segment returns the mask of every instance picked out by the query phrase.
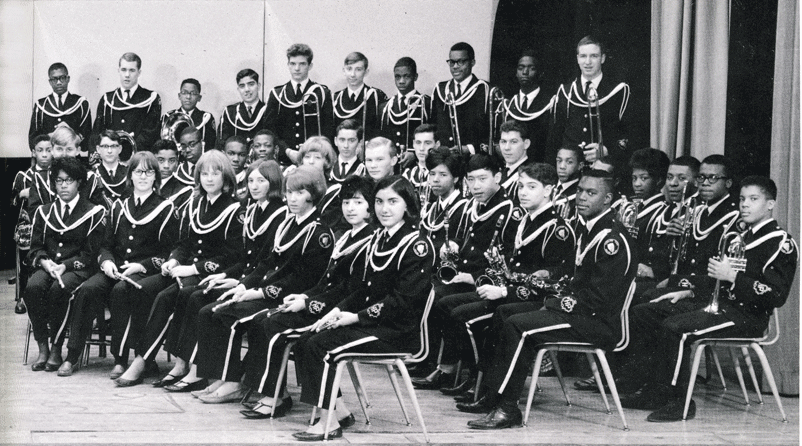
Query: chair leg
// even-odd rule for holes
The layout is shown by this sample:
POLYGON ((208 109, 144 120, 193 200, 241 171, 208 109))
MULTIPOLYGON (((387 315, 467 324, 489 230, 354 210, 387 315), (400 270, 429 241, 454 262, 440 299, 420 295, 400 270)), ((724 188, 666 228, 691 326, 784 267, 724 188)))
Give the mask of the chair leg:
POLYGON ((406 407, 401 394, 395 369, 393 365, 386 365, 386 370, 390 379, 392 386, 401 407, 407 426, 411 425, 406 407))
MULTIPOLYGON (((722 385, 724 391, 728 390, 727 389, 726 383, 720 363, 719 358, 715 349, 711 347, 709 350, 711 355, 722 385)), ((709 372, 707 376, 709 377, 709 372)), ((710 382, 709 378, 708 382, 710 382)))
POLYGON ((456 367, 455 377, 453 385, 455 388, 459 383, 459 381, 462 369, 462 362, 463 361, 459 360, 456 367))
POLYGON ((281 366, 280 367, 277 381, 273 396, 274 400, 273 406, 271 410, 271 418, 275 416, 275 412, 281 388, 283 382, 287 371, 289 358, 290 353, 295 343, 288 343, 285 347, 282 358, 281 366))
POLYGON ((474 389, 474 402, 478 401, 480 389, 481 389, 481 385, 483 378, 483 372, 478 370, 477 374, 476 383, 474 389))
POLYGON ((764 403, 759 385, 753 365, 748 347, 741 347, 741 351, 753 384, 755 390, 758 397, 759 403, 761 405, 765 404, 764 403))
POLYGON ((611 414, 609 403, 604 388, 603 382, 599 373, 598 367, 596 363, 595 358, 593 353, 586 353, 587 358, 595 379, 606 408, 607 414, 611 414))
MULTIPOLYGON (((325 422, 324 431, 324 441, 328 441, 328 436, 333 418, 335 413, 337 395, 340 388, 340 383, 343 371, 347 361, 340 361, 337 366, 330 396, 330 400, 328 410, 328 415, 325 422)), ((320 390, 325 392, 325 388, 320 390)))
POLYGON ((730 353, 734 366, 735 370, 743 396, 745 401, 745 405, 749 406, 750 404, 749 398, 739 360, 734 348, 729 349, 730 353))
POLYGON ((359 367, 357 363, 349 362, 349 371, 353 377, 354 375, 360 384, 359 389, 360 389, 364 402, 365 408, 370 408, 371 404, 369 400, 365 389, 363 385, 361 385, 364 381, 362 378, 361 373, 359 367))
POLYGON ((787 423, 787 418, 783 408, 779 393, 769 363, 763 350, 760 345, 756 343, 752 343, 751 346, 758 356, 764 373, 782 416, 784 423, 787 423))
POLYGON ((368 403, 367 398, 362 385, 362 379, 355 364, 350 361, 347 361, 347 366, 349 370, 349 375, 354 386, 357 397, 367 425, 371 424, 368 412, 367 413, 368 403))
MULTIPOLYGON (((548 351, 551 358, 552 363, 560 385, 566 400, 566 405, 571 407, 571 402, 567 393, 566 390, 564 379, 561 369, 557 360, 557 356, 556 352, 548 351)), ((538 391, 541 391, 538 386, 538 391)))
POLYGON ((682 420, 686 420, 695 383, 699 368, 700 360, 705 348, 704 344, 693 345, 691 352, 693 357, 693 361, 690 376, 684 407, 682 420))
POLYGON ((430 439, 428 433, 416 394, 404 362, 400 359, 396 359, 395 363, 402 376, 415 411, 422 429, 426 443, 430 443, 430 439))
POLYGON ((596 349, 596 354, 602 367, 609 388, 615 404, 623 423, 625 432, 629 430, 620 400, 611 370, 607 361, 604 351, 600 349, 596 349))
POLYGON ((30 341, 32 333, 32 325, 29 318, 26 330, 26 340, 24 348, 23 357, 23 365, 27 365, 27 362, 29 353, 30 341))
MULTIPOLYGON (((536 356, 534 363, 533 372, 527 399, 527 402, 523 419, 523 426, 525 427, 527 424, 531 407, 533 400, 542 361, 543 357, 546 352, 546 349, 539 349, 536 356)), ((567 394, 566 397, 567 400, 567 394)))
POLYGON ((91 343, 86 343, 84 347, 84 349, 82 353, 82 366, 87 367, 89 363, 89 359, 91 347, 91 343))

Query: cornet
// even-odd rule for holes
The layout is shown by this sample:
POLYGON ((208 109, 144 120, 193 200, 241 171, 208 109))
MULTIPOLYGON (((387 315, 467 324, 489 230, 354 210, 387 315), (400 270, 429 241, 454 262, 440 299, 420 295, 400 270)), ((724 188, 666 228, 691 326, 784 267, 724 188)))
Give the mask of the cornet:
POLYGON ((320 109, 320 103, 317 96, 313 92, 309 92, 303 95, 301 102, 303 120, 304 142, 309 138, 306 121, 306 117, 316 117, 317 129, 316 135, 321 135, 322 133, 320 109), (308 103, 310 107, 314 105, 315 109, 315 113, 308 113, 306 109, 308 103))
POLYGON ((596 154, 596 160, 601 159, 604 155, 604 150, 601 123, 598 92, 592 85, 588 85, 587 97, 587 101, 589 124, 588 126, 591 140, 590 143, 597 143, 596 154))
POLYGON ((637 239, 639 231, 637 224, 638 212, 638 208, 643 199, 635 198, 631 201, 627 200, 627 196, 622 196, 622 203, 618 212, 618 220, 627 230, 633 239, 637 239))
POLYGON ((444 104, 448 107, 450 123, 453 137, 460 154, 462 154, 463 150, 460 137, 459 125, 458 121, 456 105, 456 100, 453 92, 449 91, 444 104))
POLYGON ((688 239, 695 217, 696 198, 694 196, 686 202, 685 198, 685 194, 687 190, 687 182, 683 187, 682 197, 677 215, 682 221, 682 235, 677 238, 675 237, 672 243, 670 255, 672 259, 672 269, 671 274, 677 274, 680 262, 685 260, 687 249, 688 239))
POLYGON ((495 148, 495 131, 497 127, 498 117, 503 113, 505 96, 502 91, 497 87, 492 87, 489 93, 489 104, 490 108, 488 113, 489 119, 489 136, 487 152, 491 154, 495 153, 494 146, 495 148))
POLYGON ((454 251, 450 246, 449 237, 449 224, 448 215, 446 215, 444 219, 444 223, 445 239, 444 237, 445 254, 440 263, 437 273, 437 277, 444 282, 447 282, 453 279, 457 274, 457 264, 459 253, 454 251))
MULTIPOLYGON (((719 254, 715 259, 720 261, 726 256, 732 269, 738 272, 744 272, 746 267, 745 249, 745 244, 742 236, 736 232, 723 233, 719 242, 719 254)), ((708 306, 704 308, 704 311, 711 314, 719 314, 720 279, 717 279, 711 300, 708 306)))

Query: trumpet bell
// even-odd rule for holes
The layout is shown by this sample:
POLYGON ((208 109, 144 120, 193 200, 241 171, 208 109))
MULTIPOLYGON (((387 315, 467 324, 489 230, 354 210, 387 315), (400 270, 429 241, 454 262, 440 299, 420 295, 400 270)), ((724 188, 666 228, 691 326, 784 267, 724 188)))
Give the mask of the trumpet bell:
POLYGON ((173 111, 164 118, 161 131, 161 139, 170 140, 174 142, 178 146, 181 133, 188 127, 195 127, 193 120, 187 115, 179 111, 173 111))
POLYGON ((493 278, 487 275, 481 275, 476 279, 475 284, 477 288, 481 286, 486 285, 498 286, 498 285, 493 279, 493 278))
POLYGON ((450 266, 441 266, 438 270, 437 275, 440 280, 444 282, 451 281, 457 274, 457 270, 450 266))
POLYGON ((133 136, 129 133, 122 130, 118 130, 117 133, 120 138, 120 143, 122 147, 120 154, 120 161, 126 162, 130 159, 133 154, 137 152, 137 146, 133 136))

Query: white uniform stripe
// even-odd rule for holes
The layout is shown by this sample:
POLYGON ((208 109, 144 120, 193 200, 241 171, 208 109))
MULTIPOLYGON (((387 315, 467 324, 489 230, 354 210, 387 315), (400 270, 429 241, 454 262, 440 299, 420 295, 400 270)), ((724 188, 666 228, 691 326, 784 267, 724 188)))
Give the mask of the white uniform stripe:
POLYGON ((120 346, 119 355, 122 356, 124 352, 125 347, 129 333, 131 325, 132 320, 132 316, 129 316, 125 331, 122 338, 120 346))
POLYGON ((672 386, 676 386, 683 356, 684 344, 689 335, 700 336, 715 331, 730 327, 736 325, 731 321, 727 321, 727 322, 704 329, 696 331, 683 333, 682 337, 679 344, 678 356, 672 381, 672 386))
POLYGON ((510 378, 521 351, 528 335, 561 329, 570 328, 571 324, 566 323, 559 324, 526 331, 524 331, 516 349, 515 353, 510 363, 508 370, 502 383, 498 391, 499 394, 502 394, 510 378))
POLYGON ((364 344, 378 340, 378 338, 374 336, 368 336, 345 344, 338 347, 328 352, 323 359, 324 363, 324 369, 322 375, 318 406, 319 407, 323 407, 323 403, 325 395, 327 381, 327 377, 329 366, 329 358, 349 348, 364 344))
POLYGON ((161 332, 157 338, 154 342, 148 349, 143 357, 148 357, 154 350, 158 348, 166 332, 169 327, 175 313, 171 313, 161 332))

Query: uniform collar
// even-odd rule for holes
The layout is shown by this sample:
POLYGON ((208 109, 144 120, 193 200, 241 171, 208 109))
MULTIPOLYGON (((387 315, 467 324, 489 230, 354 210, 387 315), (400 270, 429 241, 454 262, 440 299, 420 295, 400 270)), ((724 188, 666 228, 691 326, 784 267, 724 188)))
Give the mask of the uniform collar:
POLYGON ((774 218, 769 218, 759 223, 758 224, 751 227, 750 229, 752 233, 752 234, 756 234, 759 230, 770 223, 775 221, 774 218))
POLYGON ((508 174, 516 169, 523 164, 528 160, 528 157, 525 152, 524 155, 519 161, 512 165, 507 165, 506 167, 508 174))
MULTIPOLYGON (((138 83, 131 87, 132 88, 128 89, 129 93, 129 99, 133 97, 135 93, 138 89, 139 88, 138 83)), ((125 88, 121 86, 120 88, 123 95, 125 94, 125 88)))
POLYGON ((441 207, 445 208, 455 201, 460 194, 459 190, 455 188, 449 195, 446 199, 441 199, 440 198, 439 203, 441 207))
POLYGON ((402 220, 390 228, 385 228, 383 231, 384 234, 386 234, 388 239, 394 236, 400 229, 404 224, 405 223, 403 219, 402 220))
POLYGON ((610 208, 608 208, 599 215, 590 220, 585 223, 585 227, 587 228, 587 232, 590 233, 592 230, 595 223, 599 221, 599 220, 610 212, 610 208))
POLYGON ((70 202, 66 203, 59 197, 58 200, 60 204, 59 209, 59 210, 63 210, 64 203, 68 205, 71 213, 75 211, 76 207, 77 204, 80 199, 80 193, 76 194, 75 198, 73 198, 70 202))
MULTIPOLYGON (((590 81, 592 86, 598 91, 598 88, 601 81, 603 77, 603 73, 602 73, 594 79, 590 81)), ((580 80, 581 84, 580 87, 584 93, 585 86, 588 81, 588 79, 583 76, 580 76, 580 80)))
POLYGON ((707 206, 708 213, 712 214, 719 205, 729 199, 730 195, 731 194, 727 193, 720 199, 716 203, 707 206))
POLYGON ((527 215, 530 221, 534 221, 537 217, 546 212, 552 208, 552 206, 551 202, 547 202, 547 204, 539 209, 534 211, 535 212, 528 212, 528 214, 527 215))
POLYGON ((295 218, 296 223, 299 225, 303 224, 316 210, 316 206, 312 206, 305 214, 301 215, 296 215, 295 218))
POLYGON ((460 88, 461 94, 465 94, 469 86, 472 82, 475 76, 472 72, 471 74, 462 81, 460 82, 455 81, 455 83, 459 84, 460 88))
POLYGON ((532 104, 534 100, 538 95, 540 91, 540 87, 537 87, 537 88, 527 94, 522 91, 519 91, 519 97, 521 101, 525 98, 526 98, 528 104, 532 104))
POLYGON ((293 91, 297 90, 297 88, 300 84, 300 91, 303 93, 306 89, 307 86, 310 81, 308 77, 301 82, 297 82, 293 80, 290 81, 293 91))

